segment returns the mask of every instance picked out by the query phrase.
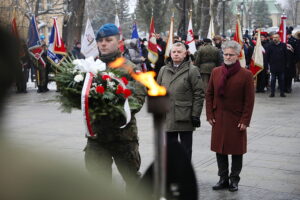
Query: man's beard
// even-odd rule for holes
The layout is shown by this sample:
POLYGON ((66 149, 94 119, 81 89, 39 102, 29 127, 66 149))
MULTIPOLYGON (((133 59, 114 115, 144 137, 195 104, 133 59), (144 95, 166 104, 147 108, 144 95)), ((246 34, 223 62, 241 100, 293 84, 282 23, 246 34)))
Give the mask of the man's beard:
POLYGON ((231 65, 235 63, 237 61, 228 61, 224 60, 224 64, 227 65, 231 65))

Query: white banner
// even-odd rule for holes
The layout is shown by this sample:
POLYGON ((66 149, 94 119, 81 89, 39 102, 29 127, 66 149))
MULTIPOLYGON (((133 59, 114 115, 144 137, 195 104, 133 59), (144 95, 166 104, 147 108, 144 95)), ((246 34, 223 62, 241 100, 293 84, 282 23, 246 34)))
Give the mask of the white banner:
POLYGON ((91 56, 95 58, 96 57, 99 55, 99 51, 98 50, 96 41, 94 31, 92 27, 91 23, 89 19, 87 19, 86 27, 85 32, 82 38, 81 43, 81 51, 84 55, 85 57, 89 57, 91 56))

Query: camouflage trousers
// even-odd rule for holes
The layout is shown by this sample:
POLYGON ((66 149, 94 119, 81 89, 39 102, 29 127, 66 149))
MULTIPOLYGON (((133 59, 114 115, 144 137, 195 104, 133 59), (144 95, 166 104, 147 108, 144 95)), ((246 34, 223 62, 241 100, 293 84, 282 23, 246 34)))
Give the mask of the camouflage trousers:
POLYGON ((85 150, 85 164, 87 169, 91 174, 95 178, 99 179, 101 181, 105 181, 110 184, 112 180, 112 166, 113 160, 126 184, 127 189, 135 185, 139 177, 138 173, 141 163, 140 155, 138 149, 139 146, 138 141, 130 141, 105 143, 103 144, 89 138, 85 150))

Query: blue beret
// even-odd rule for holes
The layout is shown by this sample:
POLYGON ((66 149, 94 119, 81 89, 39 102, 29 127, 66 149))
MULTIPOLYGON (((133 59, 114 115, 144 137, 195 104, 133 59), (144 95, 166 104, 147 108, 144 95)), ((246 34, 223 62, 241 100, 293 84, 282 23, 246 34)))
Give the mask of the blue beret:
POLYGON ((117 26, 113 24, 106 24, 102 26, 101 26, 98 31, 96 35, 96 40, 99 40, 101 38, 107 37, 115 35, 120 35, 119 30, 117 26))

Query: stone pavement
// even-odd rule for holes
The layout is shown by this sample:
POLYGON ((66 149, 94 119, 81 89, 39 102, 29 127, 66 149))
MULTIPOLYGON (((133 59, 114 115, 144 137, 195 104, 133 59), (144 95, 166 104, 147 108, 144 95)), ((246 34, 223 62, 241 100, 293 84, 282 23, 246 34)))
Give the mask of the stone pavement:
MULTIPOLYGON (((193 164, 198 178, 200 195, 200 199, 208 200, 223 199, 254 200, 258 199, 267 200, 300 200, 300 83, 295 83, 293 93, 284 98, 279 97, 269 98, 267 94, 256 94, 256 101, 251 126, 248 131, 248 152, 244 157, 244 163, 238 192, 232 193, 228 191, 212 191, 211 186, 215 184, 218 180, 215 154, 210 151, 210 126, 205 120, 205 109, 201 115, 202 126, 194 133, 193 156, 193 164)), ((80 111, 74 111, 70 114, 58 111, 59 104, 55 100, 56 93, 53 89, 49 93, 37 94, 35 88, 29 88, 29 92, 25 94, 12 94, 6 107, 5 118, 4 122, 6 135, 12 143, 33 149, 49 151, 58 154, 78 166, 84 168, 83 151, 86 141, 83 134, 82 116, 80 111)), ((153 160, 153 138, 152 117, 144 108, 137 116, 140 139, 140 151, 142 159, 141 173, 143 173, 153 160)), ((114 174, 116 184, 123 184, 115 167, 114 174)))

